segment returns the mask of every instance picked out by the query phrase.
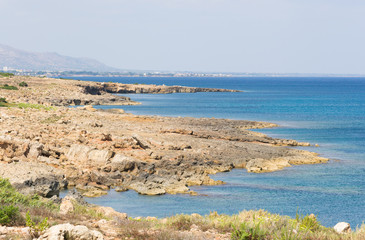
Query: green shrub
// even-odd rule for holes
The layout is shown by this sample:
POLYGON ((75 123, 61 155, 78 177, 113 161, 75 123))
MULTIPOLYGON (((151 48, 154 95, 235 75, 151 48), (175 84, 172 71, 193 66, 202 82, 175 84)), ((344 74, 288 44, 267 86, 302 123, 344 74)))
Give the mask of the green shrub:
POLYGON ((28 84, 27 83, 23 81, 24 82, 19 83, 19 86, 22 87, 28 87, 28 84))
POLYGON ((0 179, 0 205, 20 205, 32 207, 41 207, 54 208, 53 203, 49 202, 42 201, 38 195, 24 195, 16 191, 16 189, 10 184, 9 180, 1 178, 0 179))
POLYGON ((0 98, 0 103, 7 103, 6 98, 0 98))
POLYGON ((15 75, 12 73, 0 72, 0 77, 11 77, 15 75))
POLYGON ((260 222, 256 224, 257 223, 253 223, 253 226, 252 226, 246 222, 243 222, 239 227, 238 229, 234 228, 234 230, 231 236, 231 239, 238 240, 261 240, 266 238, 267 234, 260 226, 260 222))
POLYGON ((12 205, 2 205, 4 206, 0 206, 0 225, 7 225, 15 221, 16 219, 19 215, 19 208, 16 207, 12 205))
POLYGON ((17 87, 6 84, 2 86, 0 86, 0 89, 13 90, 18 90, 18 88, 17 87))
POLYGON ((30 234, 35 238, 37 238, 48 228, 49 228, 48 218, 47 217, 45 218, 41 221, 37 222, 37 223, 32 220, 30 216, 29 211, 26 214, 26 226, 29 227, 30 234))
POLYGON ((311 232, 319 230, 320 226, 321 228, 320 222, 316 220, 316 216, 308 216, 310 215, 303 216, 302 214, 296 213, 296 220, 299 224, 299 229, 303 231, 309 231, 311 232))

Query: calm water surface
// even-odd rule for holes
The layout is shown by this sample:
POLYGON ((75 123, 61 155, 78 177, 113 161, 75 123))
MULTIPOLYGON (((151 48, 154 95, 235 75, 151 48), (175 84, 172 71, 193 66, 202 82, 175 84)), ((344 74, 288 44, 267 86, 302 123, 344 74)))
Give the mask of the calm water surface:
POLYGON ((180 195, 148 196, 139 195, 133 191, 118 193, 111 191, 109 195, 88 200, 93 203, 112 207, 120 211, 126 212, 131 216, 155 216, 162 217, 180 213, 194 213, 207 214, 211 211, 228 214, 234 214, 245 209, 265 209, 274 213, 294 216, 298 208, 303 213, 315 213, 324 225, 331 226, 340 221, 347 221, 354 227, 361 224, 365 218, 365 78, 79 78, 92 81, 176 85, 237 89, 245 91, 241 93, 208 93, 155 95, 149 94, 128 94, 134 100, 143 103, 139 106, 119 106, 128 112, 136 114, 175 116, 210 117, 267 121, 280 124, 281 128, 257 130, 274 137, 288 138, 320 144, 318 148, 311 147, 303 148, 333 159, 327 164, 319 165, 295 166, 278 172, 258 174, 248 173, 244 170, 237 169, 229 173, 219 173, 212 178, 226 181, 226 185, 210 187, 206 186, 194 187, 192 189, 204 195, 200 196, 180 195))

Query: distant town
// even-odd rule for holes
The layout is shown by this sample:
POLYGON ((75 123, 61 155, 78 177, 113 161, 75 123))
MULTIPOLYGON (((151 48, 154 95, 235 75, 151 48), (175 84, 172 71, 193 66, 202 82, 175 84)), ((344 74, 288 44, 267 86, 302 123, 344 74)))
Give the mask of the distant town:
POLYGON ((110 72, 76 71, 78 70, 70 71, 41 71, 21 69, 17 69, 5 66, 3 67, 0 66, 0 72, 14 73, 14 75, 31 76, 35 76, 50 77, 55 78, 60 77, 365 77, 365 75, 351 74, 321 74, 315 73, 311 74, 293 73, 248 73, 214 73, 196 72, 192 72, 184 71, 186 72, 158 71, 143 71, 135 70, 137 71, 130 70, 115 72, 110 72))

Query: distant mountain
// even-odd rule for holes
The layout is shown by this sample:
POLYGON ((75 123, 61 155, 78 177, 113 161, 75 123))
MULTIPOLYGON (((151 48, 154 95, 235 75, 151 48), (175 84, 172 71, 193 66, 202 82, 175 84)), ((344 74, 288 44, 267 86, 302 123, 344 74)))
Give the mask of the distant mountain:
POLYGON ((32 70, 37 71, 82 71, 105 72, 111 72, 120 71, 120 69, 113 68, 108 66, 93 59, 85 58, 77 58, 66 56, 61 55, 57 53, 37 53, 29 52, 13 48, 12 47, 0 44, 0 71, 5 67, 16 69, 32 70))

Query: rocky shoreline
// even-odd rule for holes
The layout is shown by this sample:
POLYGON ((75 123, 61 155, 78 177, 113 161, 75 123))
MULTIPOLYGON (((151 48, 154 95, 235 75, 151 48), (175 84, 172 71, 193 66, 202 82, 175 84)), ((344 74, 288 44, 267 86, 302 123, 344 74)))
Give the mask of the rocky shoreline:
MULTIPOLYGON (((333 230, 321 226, 314 215, 304 216, 294 219, 284 216, 275 215, 262 211, 245 211, 233 216, 220 215, 214 212, 206 216, 195 214, 159 219, 152 217, 133 219, 110 208, 88 205, 81 196, 95 197, 105 194, 112 188, 118 191, 133 190, 141 194, 152 195, 184 193, 195 195, 200 194, 189 190, 189 186, 225 184, 220 181, 214 181, 209 175, 241 167, 256 173, 276 171, 292 165, 326 163, 328 159, 320 157, 315 153, 296 149, 291 147, 311 145, 291 140, 273 138, 248 130, 278 126, 271 123, 237 120, 206 118, 139 116, 125 113, 120 109, 98 110, 90 106, 71 108, 67 107, 76 104, 138 104, 126 97, 111 95, 110 92, 119 92, 119 86, 113 90, 107 90, 103 84, 66 80, 20 77, 0 79, 0 81, 9 85, 17 85, 21 82, 27 82, 27 86, 18 90, 0 89, 0 98, 4 98, 0 110, 0 176, 2 191, 7 191, 8 201, 18 204, 23 218, 30 211, 38 217, 50 216, 52 227, 39 228, 40 221, 37 225, 18 223, 13 226, 0 226, 0 239, 7 239, 13 235, 17 239, 63 239, 67 236, 76 239, 239 239, 256 229, 266 239, 274 239, 283 232, 294 239, 363 239, 364 228, 352 233, 348 223, 338 223, 333 230), (7 179, 24 196, 39 195, 31 201, 38 201, 37 205, 30 207, 28 200, 9 188, 2 179, 7 179), (59 190, 66 189, 78 189, 63 199, 59 199, 59 190), (23 199, 21 205, 16 198, 23 199)), ((161 90, 142 90, 159 93, 169 93, 161 90)), ((170 91, 186 91, 182 88, 170 91)))
POLYGON ((21 81, 27 81, 28 87, 16 91, 0 90, 0 95, 13 102, 24 102, 58 106, 50 109, 1 108, 0 117, 0 161, 1 167, 0 176, 9 178, 12 183, 24 192, 32 192, 49 197, 57 194, 60 189, 75 187, 87 196, 98 196, 108 193, 105 191, 116 186, 118 191, 132 189, 141 194, 153 195, 183 193, 197 194, 189 190, 190 185, 216 185, 224 182, 212 180, 208 175, 231 170, 235 168, 246 168, 248 172, 267 172, 280 170, 290 165, 324 163, 329 160, 307 151, 294 149, 287 146, 309 146, 309 143, 300 143, 294 140, 276 139, 246 129, 275 127, 275 124, 251 121, 199 118, 178 118, 151 116, 138 116, 124 113, 119 110, 97 110, 91 107, 67 108, 69 102, 76 103, 97 102, 101 104, 113 103, 136 104, 130 99, 105 93, 105 84, 66 80, 16 77, 5 80, 11 85, 21 81), (96 91, 95 86, 104 89, 96 91))

